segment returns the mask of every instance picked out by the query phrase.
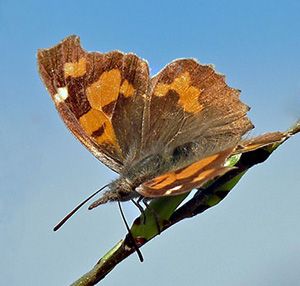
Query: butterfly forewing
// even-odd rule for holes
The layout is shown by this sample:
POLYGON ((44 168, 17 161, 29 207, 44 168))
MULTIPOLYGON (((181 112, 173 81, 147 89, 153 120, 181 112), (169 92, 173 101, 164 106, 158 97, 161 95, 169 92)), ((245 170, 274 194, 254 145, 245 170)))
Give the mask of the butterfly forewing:
POLYGON ((96 52, 87 52, 82 48, 78 37, 70 36, 62 41, 59 45, 49 49, 39 51, 37 56, 40 75, 50 94, 63 120, 71 131, 96 157, 115 171, 119 171, 123 164, 124 159, 128 155, 130 146, 134 144, 138 147, 141 136, 144 99, 147 92, 149 73, 147 63, 133 54, 125 54, 118 51, 109 52, 105 54, 96 52))

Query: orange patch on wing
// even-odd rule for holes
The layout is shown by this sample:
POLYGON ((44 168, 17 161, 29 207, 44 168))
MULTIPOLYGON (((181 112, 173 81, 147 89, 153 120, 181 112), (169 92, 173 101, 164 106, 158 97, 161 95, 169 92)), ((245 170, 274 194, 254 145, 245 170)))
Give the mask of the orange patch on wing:
POLYGON ((184 179, 192 176, 200 170, 204 168, 215 160, 219 157, 219 153, 215 155, 211 156, 197 162, 192 164, 186 168, 185 168, 177 175, 177 179, 184 179))
POLYGON ((113 69, 107 72, 103 72, 98 80, 88 87, 87 86, 86 91, 87 97, 92 108, 99 110, 103 110, 101 108, 117 100, 120 91, 121 75, 119 69, 113 69))
POLYGON ((131 84, 125 79, 122 85, 121 84, 120 93, 121 93, 127 98, 134 95, 134 88, 132 84, 131 84))
POLYGON ((66 63, 64 66, 64 73, 66 78, 69 76, 74 77, 78 77, 83 76, 86 72, 86 62, 85 58, 80 58, 78 62, 72 63, 66 63))
POLYGON ((210 169, 206 171, 201 172, 196 178, 194 178, 192 182, 197 182, 202 180, 207 177, 211 174, 217 170, 213 168, 211 169, 210 169))
POLYGON ((199 98, 201 91, 195 87, 191 85, 191 81, 190 77, 189 72, 185 72, 185 73, 178 77, 170 84, 166 84, 158 83, 155 88, 154 93, 157 96, 161 97, 167 94, 169 90, 173 90, 177 92, 180 98, 179 100, 179 104, 184 107, 184 111, 192 113, 196 113, 202 110, 203 106, 199 102, 199 98))
POLYGON ((195 175, 196 177, 191 182, 195 182, 203 180, 203 179, 216 171, 215 167, 211 167, 210 169, 206 170, 205 169, 209 164, 213 163, 213 161, 218 160, 219 155, 221 154, 217 154, 194 163, 187 167, 182 169, 181 170, 180 172, 176 171, 160 176, 152 180, 152 182, 148 187, 152 189, 162 189, 176 181, 183 180, 187 178, 191 178, 195 175), (204 171, 200 171, 203 170, 204 169, 204 171))
POLYGON ((113 127, 109 119, 102 112, 95 109, 91 109, 91 110, 79 118, 79 121, 81 125, 89 135, 91 135, 96 132, 100 129, 103 128, 103 132, 101 132, 101 134, 95 138, 95 140, 99 145, 103 145, 104 143, 108 144, 112 144, 119 152, 119 146, 114 132, 113 127))
POLYGON ((169 173, 165 175, 163 175, 155 179, 153 179, 153 184, 151 184, 151 187, 155 189, 159 189, 167 185, 171 184, 176 181, 176 175, 173 171, 173 173, 169 173))

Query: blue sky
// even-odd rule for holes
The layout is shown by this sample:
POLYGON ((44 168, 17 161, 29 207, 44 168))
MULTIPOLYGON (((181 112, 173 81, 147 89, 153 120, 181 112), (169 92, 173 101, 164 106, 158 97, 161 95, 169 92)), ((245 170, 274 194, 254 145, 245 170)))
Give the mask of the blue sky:
MULTIPOLYGON (((255 135, 270 131, 285 130, 300 117, 300 1, 143 1, 2 1, 0 3, 0 234, 0 264, 2 285, 68 285, 90 269, 104 253, 119 241, 126 232, 116 204, 102 206, 92 211, 83 208, 59 232, 53 233, 52 228, 65 214, 95 190, 112 180, 116 175, 93 157, 66 129, 38 76, 36 65, 36 49, 55 45, 68 35, 75 34, 80 36, 84 49, 104 52, 117 49, 126 52, 133 52, 149 61, 153 75, 173 59, 189 57, 196 58, 202 63, 214 63, 217 71, 226 74, 228 85, 242 90, 241 99, 252 107, 249 115, 256 127, 255 135)), ((142 265, 134 254, 105 278, 101 285, 114 285, 121 283, 127 285, 181 285, 185 283, 192 285, 298 285, 300 277, 300 196, 299 187, 300 135, 293 137, 276 151, 266 163, 251 170, 221 204, 197 217, 178 224, 142 248, 145 260, 142 265)), ((126 203, 125 212, 129 220, 136 216, 138 210, 126 203)))

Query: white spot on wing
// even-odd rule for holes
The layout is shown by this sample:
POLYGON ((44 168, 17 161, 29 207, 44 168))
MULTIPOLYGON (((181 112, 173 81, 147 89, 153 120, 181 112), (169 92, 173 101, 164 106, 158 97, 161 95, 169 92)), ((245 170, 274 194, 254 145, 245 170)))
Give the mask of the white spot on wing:
POLYGON ((180 185, 175 187, 171 189, 170 189, 164 193, 166 194, 164 195, 168 195, 172 194, 173 191, 176 191, 182 188, 183 186, 184 185, 180 185))
POLYGON ((57 103, 58 103, 62 102, 66 100, 68 96, 68 91, 67 87, 61 87, 63 88, 58 88, 57 90, 57 94, 55 94, 54 98, 57 103))

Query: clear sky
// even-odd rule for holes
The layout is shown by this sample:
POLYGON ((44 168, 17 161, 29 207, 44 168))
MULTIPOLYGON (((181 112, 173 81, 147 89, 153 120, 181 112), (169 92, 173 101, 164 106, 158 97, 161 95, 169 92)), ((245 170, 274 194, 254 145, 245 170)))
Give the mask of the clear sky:
MULTIPOLYGON (((111 181, 116 175, 97 160, 70 134, 60 119, 48 94, 38 76, 36 64, 36 49, 55 45, 68 35, 75 34, 80 36, 84 49, 105 52, 116 49, 134 53, 148 60, 153 74, 157 72, 173 59, 187 57, 197 58, 201 63, 214 63, 217 71, 226 74, 228 85, 242 90, 241 99, 252 107, 249 115, 256 127, 255 136, 268 131, 285 130, 300 117, 300 2, 296 1, 122 1, 11 1, 1 0, 0 5, 0 268, 2 285, 68 285, 92 268, 99 258, 127 233, 115 203, 103 206, 92 211, 82 208, 57 234, 52 231, 53 226, 75 206, 95 190, 111 181)), ((300 134, 291 139, 278 149, 266 163, 251 170, 223 202, 198 217, 179 223, 141 249, 146 260, 142 265, 134 254, 105 278, 101 285, 189 285, 224 286, 299 285, 300 253, 300 134)), ((126 203, 125 212, 130 221, 137 215, 137 209, 126 203)))

